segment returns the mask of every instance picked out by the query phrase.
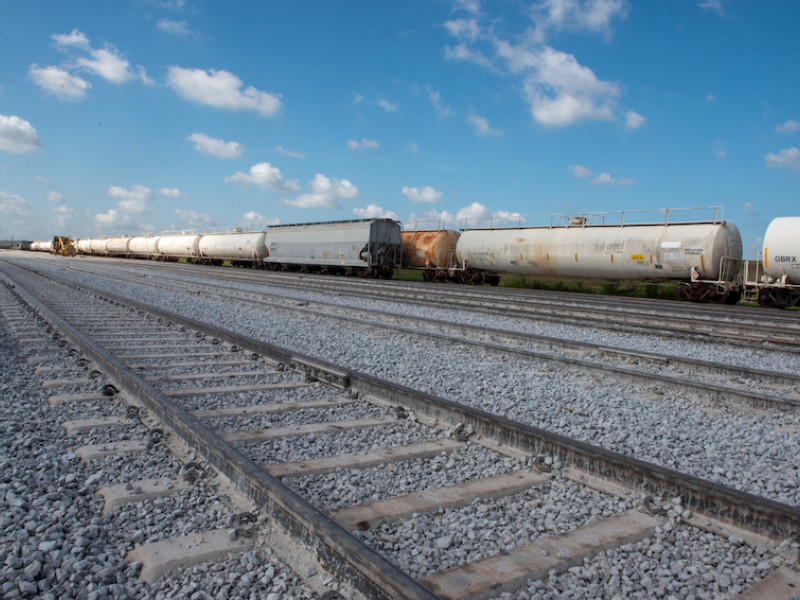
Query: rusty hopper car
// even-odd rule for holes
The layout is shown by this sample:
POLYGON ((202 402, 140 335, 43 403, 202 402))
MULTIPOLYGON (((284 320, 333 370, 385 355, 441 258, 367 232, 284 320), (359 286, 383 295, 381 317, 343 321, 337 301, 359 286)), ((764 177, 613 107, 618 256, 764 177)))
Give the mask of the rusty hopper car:
POLYGON ((267 267, 273 270, 303 270, 307 271, 352 274, 365 277, 376 277, 391 278, 393 268, 400 268, 402 239, 400 223, 387 218, 278 226, 268 227, 265 239, 268 254, 264 261, 267 267))
POLYGON ((592 278, 650 281, 680 281, 675 297, 682 300, 711 300, 719 302, 736 302, 740 297, 738 273, 723 273, 723 259, 741 262, 742 244, 738 229, 731 223, 716 219, 706 222, 671 223, 667 222, 626 225, 588 224, 586 220, 573 218, 564 225, 544 227, 493 229, 476 229, 464 231, 458 241, 457 253, 466 277, 480 284, 481 278, 501 273, 511 273, 555 277, 592 278))
POLYGON ((423 278, 427 281, 444 281, 451 278, 453 271, 458 265, 456 257, 456 245, 460 235, 457 231, 442 229, 438 230, 402 231, 403 267, 423 271, 423 278))

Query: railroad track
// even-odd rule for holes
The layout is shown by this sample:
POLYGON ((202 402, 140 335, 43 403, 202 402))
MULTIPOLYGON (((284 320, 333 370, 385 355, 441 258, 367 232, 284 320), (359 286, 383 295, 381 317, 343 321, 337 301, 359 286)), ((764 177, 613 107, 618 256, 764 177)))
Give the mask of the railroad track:
MULTIPOLYGON (((470 311, 475 309, 496 314, 510 314, 555 322, 572 323, 618 331, 646 331, 655 335, 673 336, 677 334, 710 341, 718 340, 724 343, 759 344, 800 351, 800 321, 794 311, 772 311, 740 306, 710 305, 630 298, 621 303, 618 298, 596 295, 434 284, 422 284, 399 281, 389 282, 293 273, 287 273, 219 268, 214 268, 215 275, 229 279, 250 280, 254 277, 289 288, 304 290, 333 291, 348 297, 390 298, 396 301, 470 311)), ((101 261, 115 266, 136 268, 137 261, 82 257, 76 261, 101 261)), ((158 264, 156 268, 198 275, 198 267, 190 265, 158 264)))
MULTIPOLYGON (((800 375, 739 366, 663 353, 643 351, 603 344, 557 338, 551 336, 517 333, 501 329, 481 327, 439 319, 415 317, 406 313, 401 318, 392 310, 360 308, 356 317, 352 316, 352 309, 337 302, 307 300, 298 302, 265 289, 251 292, 233 289, 227 285, 203 281, 203 294, 264 307, 277 308, 291 312, 336 319, 341 321, 374 326, 400 333, 422 335, 445 342, 474 345, 493 350, 503 355, 514 354, 532 360, 553 363, 559 368, 568 368, 598 373, 614 374, 630 380, 683 392, 691 391, 715 403, 723 401, 727 404, 734 402, 757 408, 776 408, 793 411, 800 407, 800 375)), ((159 277, 149 277, 146 284, 180 293, 183 289, 182 284, 159 277)), ((115 272, 114 279, 140 284, 140 279, 115 272)))
MULTIPOLYGON (((120 388, 120 396, 147 411, 136 416, 148 430, 163 429, 144 440, 109 440, 110 422, 103 421, 100 442, 83 444, 84 451, 149 451, 168 441, 192 471, 214 467, 258 507, 257 517, 242 517, 237 529, 249 530, 261 524, 261 514, 303 540, 329 569, 369 598, 490 598, 512 589, 540 589, 547 572, 572 570, 599 555, 598 574, 610 553, 647 556, 654 546, 670 549, 688 543, 737 547, 736 553, 748 556, 753 568, 714 583, 720 591, 733 594, 766 576, 760 585, 796 585, 791 543, 779 543, 800 533, 800 510, 626 457, 297 354, 112 296, 111 302, 98 300, 99 293, 46 280, 3 264, 3 270, 17 281, 15 290, 120 388), (219 385, 221 379, 238 381, 240 366, 215 363, 239 360, 276 373, 254 377, 259 382, 219 385), (480 529, 481 519, 496 512, 510 518, 509 531, 523 532, 522 538, 480 529), (280 394, 313 388, 313 398, 282 397, 265 405, 257 394, 278 391, 254 387, 283 385, 280 394), (333 442, 319 448, 294 442, 323 437, 325 427, 334 429, 333 442), (392 446, 392 427, 413 431, 412 442, 392 446), (141 343, 123 339, 119 327, 123 330, 146 328, 141 343), (349 476, 360 484, 350 496, 335 493, 349 476), (163 364, 180 352, 191 367, 163 364), (458 524, 478 522, 470 528, 442 530, 451 518, 458 524), (198 372, 199 362, 209 360, 208 373, 198 372), (208 374, 214 386, 196 386, 208 374), (100 314, 88 319, 88 311, 96 307, 100 314)), ((120 481, 123 490, 144 493, 145 484, 120 481)))

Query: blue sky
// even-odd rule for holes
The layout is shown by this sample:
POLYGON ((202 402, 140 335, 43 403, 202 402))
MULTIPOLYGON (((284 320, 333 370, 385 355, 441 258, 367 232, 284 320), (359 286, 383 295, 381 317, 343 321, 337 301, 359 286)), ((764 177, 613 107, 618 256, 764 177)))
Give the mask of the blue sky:
POLYGON ((375 2, 156 0, 74 1, 0 0, 0 238, 46 239, 55 234, 79 237, 185 229, 209 229, 385 216, 406 221, 432 219, 458 226, 462 219, 721 205, 742 232, 746 258, 756 258, 765 227, 774 216, 800 215, 800 56, 796 44, 800 1, 682 0, 663 2, 596 0, 375 2))

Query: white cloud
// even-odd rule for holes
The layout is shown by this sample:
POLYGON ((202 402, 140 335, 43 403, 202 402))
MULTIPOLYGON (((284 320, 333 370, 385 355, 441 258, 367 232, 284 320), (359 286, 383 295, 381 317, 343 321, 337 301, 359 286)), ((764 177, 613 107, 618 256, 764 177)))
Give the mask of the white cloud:
POLYGON ((126 214, 119 213, 116 209, 112 208, 105 213, 97 214, 94 217, 95 222, 98 227, 109 228, 109 229, 126 225, 130 222, 130 217, 126 214))
POLYGON ((591 180, 591 185, 612 185, 616 184, 616 180, 607 173, 603 172, 598 175, 591 180))
POLYGON ((281 100, 277 95, 257 90, 253 86, 243 89, 243 82, 237 76, 227 71, 210 69, 206 71, 201 69, 185 69, 175 66, 169 66, 167 77, 167 84, 182 97, 195 103, 232 110, 244 110, 253 111, 263 116, 274 116, 281 107, 281 100))
POLYGON ((58 202, 62 200, 62 194, 59 193, 51 190, 47 193, 46 197, 47 201, 52 202, 58 202))
POLYGON ((28 72, 30 79, 38 86, 46 92, 65 100, 75 100, 85 98, 86 90, 90 88, 91 84, 83 79, 55 66, 40 67, 36 64, 32 64, 28 72))
POLYGON ((446 59, 451 60, 458 60, 472 63, 487 68, 492 68, 491 61, 482 53, 480 51, 469 48, 463 42, 453 47, 447 46, 446 45, 444 54, 446 59))
POLYGON ((591 176, 592 172, 591 170, 583 166, 579 165, 574 165, 569 167, 575 176, 581 178, 587 178, 591 176))
POLYGON ((279 169, 266 162, 256 164, 251 167, 249 173, 239 172, 225 178, 225 182, 237 182, 265 187, 278 191, 298 191, 299 187, 296 180, 283 181, 282 175, 279 169))
POLYGON ((633 111, 628 111, 626 114, 626 125, 627 129, 635 130, 639 128, 643 125, 646 120, 643 116, 633 111))
POLYGON ((3 191, 0 191, 0 214, 10 215, 20 217, 24 217, 29 215, 28 207, 30 206, 28 200, 21 196, 3 191))
POLYGON ((456 228, 461 226, 470 227, 488 226, 491 222, 492 226, 515 226, 524 224, 525 220, 520 213, 501 210, 494 211, 484 205, 477 202, 473 203, 458 210, 455 214, 445 211, 428 210, 421 215, 413 214, 404 222, 415 228, 420 227, 427 228, 431 222, 437 222, 437 227, 456 228))
POLYGON ((382 218, 398 220, 398 216, 395 212, 384 209, 375 203, 371 203, 366 208, 353 208, 353 215, 363 219, 382 218))
POLYGON ((225 159, 234 159, 242 157, 244 147, 239 143, 234 141, 226 142, 222 139, 209 137, 206 133, 194 133, 187 138, 187 140, 193 142, 195 150, 204 154, 225 159))
POLYGON ((774 168, 784 168, 800 172, 800 149, 793 147, 786 149, 782 149, 778 154, 770 153, 764 156, 767 166, 774 168))
POLYGON ((387 100, 383 99, 377 99, 376 104, 387 112, 393 112, 399 109, 399 105, 392 103, 387 100))
POLYGON ((493 135, 501 135, 503 130, 492 129, 489 124, 487 119, 473 114, 472 114, 467 117, 467 122, 475 128, 475 133, 482 137, 487 137, 493 135))
POLYGON ((585 31, 603 34, 607 38, 611 36, 611 21, 618 17, 625 17, 627 10, 627 2, 623 0, 543 0, 533 5, 531 15, 535 23, 535 39, 541 43, 549 34, 550 30, 563 30, 579 32, 585 31))
POLYGON ((185 21, 175 21, 163 18, 157 22, 157 27, 162 31, 171 34, 181 36, 190 36, 192 33, 185 21))
MULTIPOLYGON (((498 38, 490 28, 484 33, 480 31, 477 21, 451 21, 446 24, 447 29, 461 41, 457 46, 445 46, 445 58, 470 62, 500 72, 476 45, 490 43, 498 59, 504 62, 511 74, 521 78, 520 85, 535 121, 549 127, 563 127, 590 120, 614 120, 620 89, 619 84, 600 80, 590 68, 579 63, 575 56, 555 49, 544 43, 549 30, 590 31, 610 36, 612 19, 625 16, 627 9, 627 0, 544 0, 534 5, 531 14, 535 22, 535 29, 515 43, 498 38)), ((626 122, 629 129, 641 126, 644 118, 632 111, 627 114, 626 122)))
POLYGON ((356 92, 357 93, 353 93, 353 98, 354 104, 359 104, 363 102, 365 98, 364 97, 364 96, 356 92))
POLYGON ((426 186, 421 189, 414 187, 404 186, 401 192, 408 197, 412 202, 419 203, 435 203, 439 201, 443 194, 442 192, 436 190, 430 186, 426 186))
POLYGON ((453 115, 453 111, 450 106, 442 105, 441 96, 440 92, 434 90, 429 87, 427 87, 428 98, 435 109, 439 117, 448 117, 453 115))
POLYGON ((74 47, 85 49, 89 49, 89 41, 83 33, 76 28, 69 34, 53 34, 50 36, 54 41, 59 49, 63 50, 67 48, 74 47))
POLYGON ((134 184, 128 189, 118 186, 110 186, 108 191, 110 195, 125 200, 135 200, 144 201, 152 199, 152 193, 150 189, 142 185, 134 184))
POLYGON ((743 212, 746 216, 751 217, 757 217, 757 212, 753 203, 749 202, 744 202, 743 207, 743 212))
POLYGON ((81 67, 109 81, 119 84, 124 83, 136 77, 130 70, 130 64, 128 60, 121 57, 116 49, 108 45, 102 49, 94 49, 90 50, 90 54, 91 58, 79 58, 76 63, 81 67))
POLYGON ((189 196, 176 188, 160 188, 158 192, 162 195, 169 197, 178 198, 176 197, 185 198, 189 198, 189 196))
POLYGON ((176 209, 171 212, 184 221, 187 227, 192 228, 199 228, 212 226, 214 222, 211 216, 191 210, 183 209, 176 209))
POLYGON ((457 19, 445 22, 445 27, 450 34, 454 37, 470 41, 474 41, 480 36, 480 29, 477 23, 476 19, 457 19))
POLYGON ((776 132, 785 133, 794 133, 800 130, 800 121, 796 120, 788 120, 782 124, 777 125, 775 129, 776 132))
POLYGON ((34 127, 28 122, 14 115, 8 116, 0 114, 0 151, 3 151, 16 154, 22 154, 36 150, 42 146, 41 142, 34 127))
MULTIPOLYGON (((590 181, 590 185, 614 185, 625 186, 634 184, 634 180, 629 178, 616 179, 607 173, 603 172, 594 177, 590 181)), ((575 165, 568 167, 576 177, 584 179, 592 177, 593 173, 591 170, 581 165, 575 165)))
POLYGON ((278 146, 277 149, 280 153, 290 157, 293 158, 303 159, 307 158, 303 154, 287 150, 282 147, 278 146))
POLYGON ((279 225, 281 222, 280 218, 269 218, 254 211, 250 211, 241 216, 238 225, 246 229, 253 230, 259 230, 271 225, 279 225))
POLYGON ((372 149, 379 147, 379 143, 375 140, 370 140, 363 137, 361 141, 355 140, 348 140, 348 146, 351 150, 372 149))
POLYGON ((719 158, 725 158, 727 155, 727 151, 725 143, 721 140, 716 140, 714 144, 714 155, 719 158))
POLYGON ((339 199, 351 199, 357 197, 358 193, 358 188, 349 181, 330 178, 318 173, 311 183, 312 193, 300 195, 296 199, 290 200, 283 200, 285 204, 302 208, 340 208, 339 199))
POLYGON ((705 0, 698 5, 705 10, 709 10, 715 12, 720 16, 724 16, 724 8, 722 4, 722 0, 705 0))
POLYGON ((152 193, 150 189, 144 186, 137 184, 128 189, 118 186, 110 186, 108 192, 112 196, 120 199, 117 203, 117 209, 112 209, 108 214, 115 218, 110 221, 119 225, 126 224, 127 220, 123 223, 118 220, 132 214, 141 214, 147 212, 147 207, 146 202, 152 198, 152 193))
POLYGON ((614 118, 615 101, 620 92, 617 85, 599 80, 591 69, 579 64, 574 56, 546 46, 535 52, 520 50, 503 43, 500 47, 500 52, 517 69, 524 69, 529 72, 524 79, 524 89, 534 119, 545 126, 556 127, 568 126, 586 120, 610 120, 614 118))

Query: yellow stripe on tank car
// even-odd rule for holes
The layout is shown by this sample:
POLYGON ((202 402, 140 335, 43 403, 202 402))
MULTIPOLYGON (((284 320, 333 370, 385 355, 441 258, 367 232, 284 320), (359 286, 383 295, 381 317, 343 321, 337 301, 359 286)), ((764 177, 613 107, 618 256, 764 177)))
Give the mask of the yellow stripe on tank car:
POLYGON ((704 261, 704 257, 702 254, 700 258, 701 265, 701 269, 704 273, 705 272, 704 261))
POLYGON ((768 255, 768 249, 766 246, 764 249, 764 269, 767 269, 768 267, 768 259, 767 261, 768 255))
POLYGON ((578 255, 576 252, 574 255, 575 262, 578 262, 578 255))
POLYGON ((614 257, 612 253, 610 256, 610 262, 613 263, 614 261, 614 257))

